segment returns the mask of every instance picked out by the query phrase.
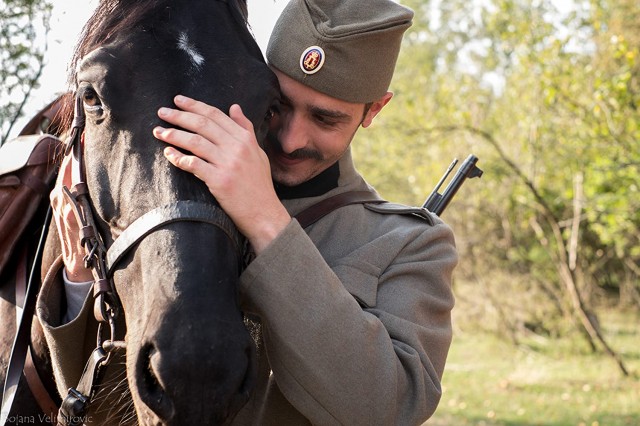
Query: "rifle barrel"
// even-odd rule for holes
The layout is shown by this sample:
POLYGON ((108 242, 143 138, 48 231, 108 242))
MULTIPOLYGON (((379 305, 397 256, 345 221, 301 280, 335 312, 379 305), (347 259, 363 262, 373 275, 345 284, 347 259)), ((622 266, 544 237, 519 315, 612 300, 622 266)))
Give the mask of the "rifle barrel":
POLYGON ((454 165, 458 162, 454 161, 427 200, 423 206, 438 216, 443 212, 467 178, 481 177, 483 172, 476 164, 479 158, 472 154, 467 157, 467 158, 462 164, 452 179, 446 187, 442 195, 437 192, 454 165))

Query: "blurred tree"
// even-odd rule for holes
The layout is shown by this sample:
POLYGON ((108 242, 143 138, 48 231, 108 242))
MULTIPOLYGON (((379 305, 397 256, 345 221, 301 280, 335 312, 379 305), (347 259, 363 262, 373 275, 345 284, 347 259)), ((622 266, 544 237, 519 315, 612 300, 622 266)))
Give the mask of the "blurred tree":
POLYGON ((48 32, 52 6, 51 1, 33 0, 0 0, 0 128, 1 136, 0 145, 4 143, 9 135, 14 124, 22 114, 22 110, 33 89, 37 88, 39 78, 44 66, 44 54, 47 48, 46 41, 46 36, 48 32))
MULTIPOLYGON (((485 171, 482 181, 469 181, 444 216, 455 229, 462 257, 459 273, 466 280, 481 285, 472 289, 493 305, 493 315, 515 341, 518 330, 549 334, 580 326, 593 348, 600 344, 627 373, 622 362, 602 337, 592 307, 600 295, 637 295, 640 259, 640 215, 638 189, 640 183, 639 76, 640 18, 636 0, 575 2, 567 13, 558 11, 553 0, 430 1, 404 0, 416 13, 415 24, 407 35, 392 88, 396 94, 395 107, 389 107, 377 120, 378 132, 361 132, 354 148, 359 167, 384 196, 412 204, 420 204, 453 156, 464 158, 469 151, 477 154, 485 171)), ((476 301, 476 294, 463 296, 476 301)))

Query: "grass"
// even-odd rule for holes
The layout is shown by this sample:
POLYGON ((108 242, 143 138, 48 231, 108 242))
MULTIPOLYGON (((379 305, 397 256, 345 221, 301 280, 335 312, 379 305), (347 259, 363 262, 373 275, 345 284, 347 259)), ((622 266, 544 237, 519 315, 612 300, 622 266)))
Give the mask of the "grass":
POLYGON ((591 353, 584 338, 562 339, 530 339, 518 347, 490 334, 458 330, 455 334, 443 380, 444 394, 436 413, 425 426, 462 425, 626 426, 640 425, 640 313, 600 312, 601 326, 608 342, 622 357, 631 376, 624 377, 613 359, 601 353, 591 353))

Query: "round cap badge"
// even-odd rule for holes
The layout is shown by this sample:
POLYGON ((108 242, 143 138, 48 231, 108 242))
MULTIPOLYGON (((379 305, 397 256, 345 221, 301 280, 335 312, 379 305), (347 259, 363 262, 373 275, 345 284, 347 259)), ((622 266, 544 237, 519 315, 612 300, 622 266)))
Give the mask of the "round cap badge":
POLYGON ((315 73, 319 71, 322 67, 324 63, 325 59, 325 54, 322 48, 318 46, 311 46, 304 50, 300 58, 300 66, 303 72, 310 75, 315 73))

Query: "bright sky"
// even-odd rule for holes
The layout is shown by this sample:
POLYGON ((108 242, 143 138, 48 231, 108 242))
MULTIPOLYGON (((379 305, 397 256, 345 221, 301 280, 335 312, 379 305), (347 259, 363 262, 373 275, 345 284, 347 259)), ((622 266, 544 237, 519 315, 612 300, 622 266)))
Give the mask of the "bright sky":
MULTIPOLYGON (((95 0, 55 0, 50 24, 51 28, 48 39, 48 50, 45 56, 46 67, 40 80, 41 86, 31 97, 25 109, 25 115, 14 127, 12 132, 14 136, 32 116, 58 94, 66 90, 67 67, 82 27, 99 2, 95 0)), ((288 0, 248 0, 249 12, 249 19, 254 35, 264 53, 269 36, 277 18, 288 0)))
MULTIPOLYGON (((82 27, 97 5, 99 0, 53 0, 54 8, 50 24, 51 28, 48 40, 49 47, 45 57, 46 67, 40 80, 41 86, 31 97, 25 108, 25 115, 13 128, 12 134, 14 137, 32 115, 66 89, 67 66, 82 27)), ((286 4, 289 0, 248 0, 249 12, 249 19, 254 35, 264 53, 269 36, 277 18, 286 4)), ((551 0, 563 15, 576 7, 575 0, 551 0)))

